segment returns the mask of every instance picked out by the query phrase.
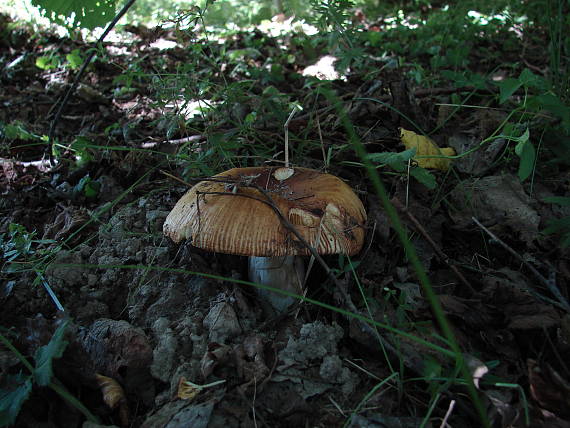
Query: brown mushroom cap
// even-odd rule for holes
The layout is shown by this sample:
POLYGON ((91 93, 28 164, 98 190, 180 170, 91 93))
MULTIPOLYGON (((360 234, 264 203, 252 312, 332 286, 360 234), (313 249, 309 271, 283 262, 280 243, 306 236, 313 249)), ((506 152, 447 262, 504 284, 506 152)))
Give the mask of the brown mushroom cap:
POLYGON ((298 231, 305 240, 321 254, 343 253, 350 255, 358 253, 363 245, 366 214, 362 203, 349 186, 335 176, 304 168, 254 167, 232 169, 211 178, 218 181, 202 181, 189 190, 177 203, 166 219, 163 232, 174 241, 191 238, 194 246, 211 251, 239 255, 269 257, 289 255, 306 255, 310 254, 294 234, 287 229, 269 204, 263 202, 269 196, 272 202, 298 231), (265 190, 260 192, 255 187, 265 190))

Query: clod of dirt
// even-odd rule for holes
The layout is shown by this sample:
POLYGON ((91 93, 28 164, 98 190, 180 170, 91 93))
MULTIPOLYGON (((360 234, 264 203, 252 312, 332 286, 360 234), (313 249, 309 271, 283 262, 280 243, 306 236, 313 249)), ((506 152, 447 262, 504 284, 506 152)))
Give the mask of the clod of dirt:
POLYGON ((85 264, 88 256, 92 249, 86 246, 82 246, 79 251, 71 251, 63 250, 58 252, 53 262, 48 268, 45 275, 56 292, 66 286, 71 287, 87 283, 87 278, 88 270, 81 265, 85 264))
POLYGON ((264 359, 264 348, 263 339, 257 335, 250 335, 244 339, 242 343, 234 347, 235 358, 237 367, 237 372, 240 379, 245 379, 249 381, 265 378, 270 371, 264 359))
POLYGON ((506 227, 512 232, 520 234, 520 238, 529 244, 537 236, 540 217, 532 205, 532 200, 525 192, 518 178, 513 175, 506 175, 502 176, 492 176, 479 179, 472 179, 459 184, 451 193, 450 197, 453 209, 450 210, 450 215, 460 228, 472 227, 472 215, 488 227, 492 226, 501 230, 506 227))
POLYGON ((170 382, 170 374, 172 373, 178 342, 173 331, 169 326, 169 319, 162 317, 154 322, 153 327, 153 332, 158 342, 153 351, 153 361, 150 368, 152 376, 166 383, 170 382))
POLYGON ((221 302, 214 305, 204 319, 203 324, 205 328, 209 330, 209 342, 225 343, 227 339, 238 335, 242 333, 242 329, 237 316, 232 306, 226 302, 221 302))
POLYGON ((113 378, 122 378, 131 369, 138 369, 148 367, 152 361, 153 355, 149 341, 142 329, 134 327, 126 321, 122 320, 101 319, 96 321, 88 328, 77 333, 77 341, 90 357, 93 363, 95 371, 113 378))
POLYGON ((272 377, 274 381, 289 381, 293 383, 297 392, 305 399, 323 392, 330 388, 338 388, 345 394, 350 394, 358 382, 358 377, 347 368, 342 366, 342 362, 338 355, 337 344, 343 336, 343 331, 338 325, 328 326, 319 321, 302 326, 297 339, 291 336, 286 347, 278 354, 279 364, 276 370, 278 374, 272 377))

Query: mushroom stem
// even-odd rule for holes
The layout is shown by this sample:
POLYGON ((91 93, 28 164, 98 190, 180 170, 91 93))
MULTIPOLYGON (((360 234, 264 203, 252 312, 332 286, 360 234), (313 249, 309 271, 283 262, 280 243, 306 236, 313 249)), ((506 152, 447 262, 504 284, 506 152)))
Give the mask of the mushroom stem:
MULTIPOLYGON (((305 272, 303 260, 300 256, 291 256, 271 257, 249 257, 248 262, 249 277, 251 281, 257 283, 297 294, 302 294, 302 288, 305 272)), ((268 301, 275 310, 280 313, 284 312, 297 300, 293 297, 284 295, 270 291, 265 289, 257 288, 257 293, 264 299, 268 301)))

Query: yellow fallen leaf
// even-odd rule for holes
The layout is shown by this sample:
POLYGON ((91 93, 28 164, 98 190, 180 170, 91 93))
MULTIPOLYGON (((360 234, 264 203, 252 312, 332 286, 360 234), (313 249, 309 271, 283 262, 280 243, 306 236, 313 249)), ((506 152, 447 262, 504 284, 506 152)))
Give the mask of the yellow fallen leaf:
POLYGON ((119 416, 122 426, 129 426, 129 410, 126 397, 123 389, 115 379, 101 375, 96 372, 95 376, 97 383, 100 388, 103 395, 103 400, 109 408, 114 409, 118 407, 119 411, 119 416))
POLYGON ((435 142, 427 137, 419 135, 411 131, 400 128, 401 134, 401 140, 407 150, 416 148, 416 154, 414 158, 420 167, 427 168, 438 169, 444 171, 448 170, 451 160, 443 158, 416 158, 420 156, 453 156, 456 154, 454 149, 449 147, 445 148, 439 148, 435 143, 435 142))
POLYGON ((125 394, 122 388, 119 383, 115 380, 111 378, 96 373, 95 376, 98 384, 103 394, 103 401, 107 404, 109 408, 114 409, 122 402, 126 402, 125 394))

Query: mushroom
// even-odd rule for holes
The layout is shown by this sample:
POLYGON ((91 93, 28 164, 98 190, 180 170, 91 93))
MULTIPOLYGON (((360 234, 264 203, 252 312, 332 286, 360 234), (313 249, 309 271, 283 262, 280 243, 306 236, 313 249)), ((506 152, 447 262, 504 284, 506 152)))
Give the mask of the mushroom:
MULTIPOLYGON (((304 276, 303 261, 298 257, 311 254, 308 244, 319 254, 332 254, 341 253, 353 255, 359 252, 363 244, 366 213, 360 200, 348 185, 335 176, 307 168, 269 167, 233 168, 195 185, 180 199, 167 217, 164 226, 164 234, 176 242, 190 238, 192 245, 205 250, 230 254, 249 256, 249 272, 251 281, 299 294, 301 293, 304 276)), ((259 289, 260 294, 266 298, 276 310, 282 312, 294 302, 295 298, 259 289)))

